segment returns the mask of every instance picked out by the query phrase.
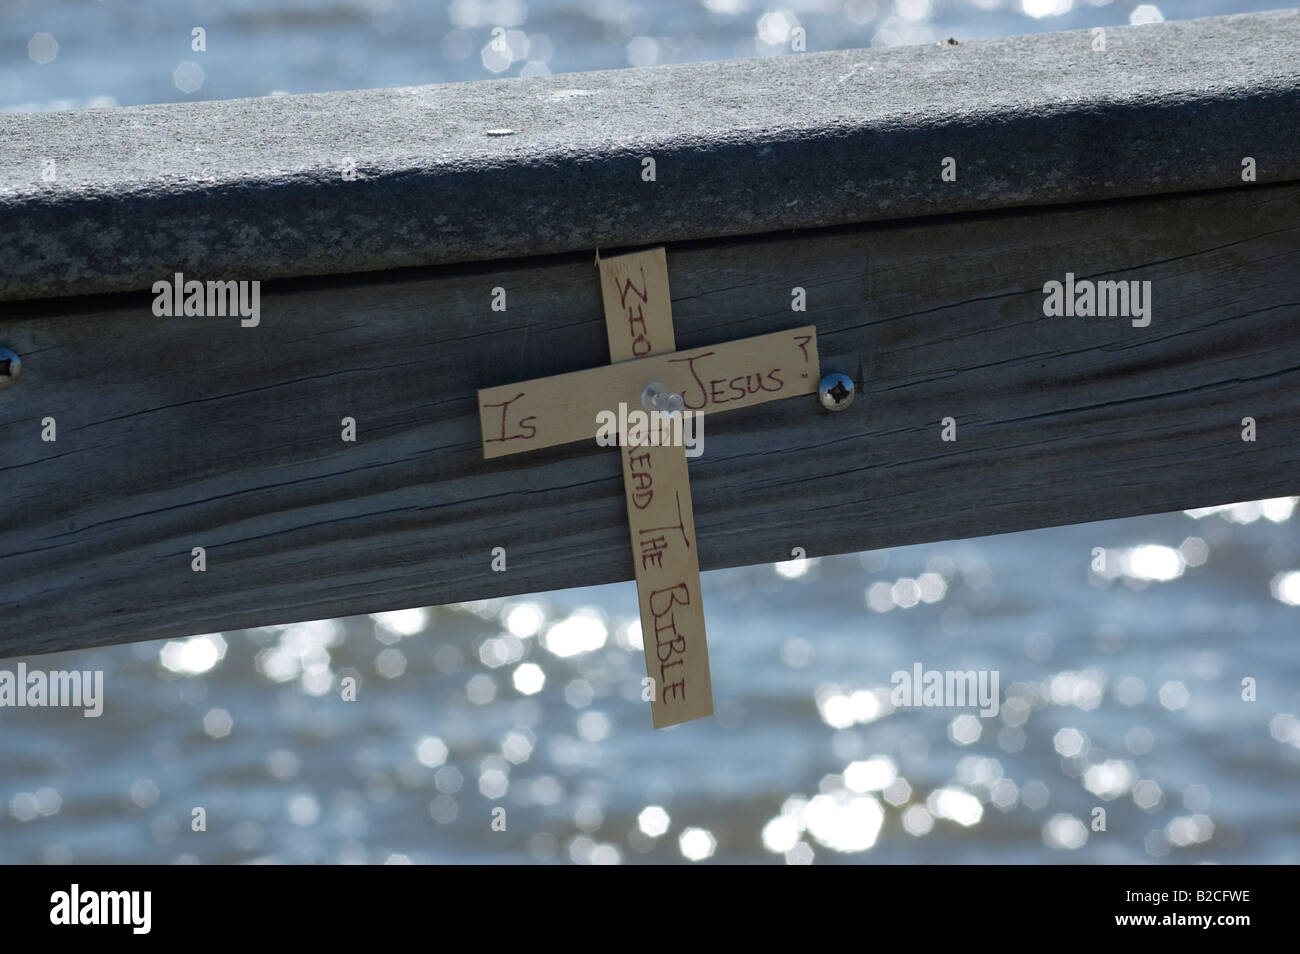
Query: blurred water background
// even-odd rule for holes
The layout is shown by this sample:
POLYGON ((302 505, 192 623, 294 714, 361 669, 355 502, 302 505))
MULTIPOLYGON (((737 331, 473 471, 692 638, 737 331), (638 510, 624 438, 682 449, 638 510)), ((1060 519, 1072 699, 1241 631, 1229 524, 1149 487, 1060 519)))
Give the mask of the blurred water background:
MULTIPOLYGON (((107 703, 98 720, 74 710, 0 708, 0 862, 754 862, 1300 862, 1300 539, 1295 497, 1226 507, 704 574, 717 716, 658 733, 650 729, 633 583, 28 658, 29 667, 105 671, 107 703), (889 676, 916 663, 933 670, 996 669, 1003 699, 997 718, 980 719, 973 709, 894 709, 889 676), (344 677, 359 680, 357 702, 340 700, 344 677), (1242 701, 1244 678, 1257 680, 1258 702, 1242 701), (207 831, 190 829, 195 807, 206 811, 207 831), (1094 808, 1106 808, 1106 831, 1093 830, 1094 808), (493 828, 494 808, 505 808, 505 831, 493 828)), ((1153 5, 1101 0, 753 0, 403 2, 399 0, 5 1, 0 110, 31 111, 404 85, 757 55, 787 55, 796 28, 805 30, 807 50, 904 44, 1269 9, 1277 4, 1201 0, 1153 5), (206 52, 191 50, 193 27, 206 30, 206 52)))
POLYGON ((790 53, 796 30, 802 30, 807 51, 897 45, 1114 25, 1274 9, 1287 5, 1279 0, 1168 0, 1156 4, 1123 0, 623 0, 149 0, 5 0, 0 6, 4 52, 0 62, 0 110, 33 111, 409 85, 790 53), (193 50, 192 30, 204 29, 206 51, 193 50))

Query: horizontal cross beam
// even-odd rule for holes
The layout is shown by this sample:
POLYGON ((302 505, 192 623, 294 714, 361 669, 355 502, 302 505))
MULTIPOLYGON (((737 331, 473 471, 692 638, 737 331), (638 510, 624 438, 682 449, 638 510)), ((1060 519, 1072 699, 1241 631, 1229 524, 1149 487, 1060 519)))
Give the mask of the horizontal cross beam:
POLYGON ((593 440, 597 430, 597 416, 603 412, 617 414, 619 405, 641 410, 643 389, 654 382, 682 396, 686 410, 699 415, 736 410, 776 399, 815 393, 819 382, 815 326, 805 327, 732 341, 479 390, 479 409, 485 458, 492 458, 584 440, 593 440))

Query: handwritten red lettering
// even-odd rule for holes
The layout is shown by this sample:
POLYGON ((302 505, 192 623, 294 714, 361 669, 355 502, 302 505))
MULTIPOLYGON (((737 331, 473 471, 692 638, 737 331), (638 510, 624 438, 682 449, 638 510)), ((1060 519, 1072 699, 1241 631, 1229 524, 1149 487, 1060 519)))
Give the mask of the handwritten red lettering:
POLYGON ((685 583, 678 583, 673 586, 651 592, 648 600, 652 614, 656 619, 669 612, 674 604, 690 605, 689 591, 685 583), (655 598, 663 594, 668 594, 667 602, 661 610, 656 610, 655 598), (684 598, 679 600, 676 595, 680 593, 684 598))
POLYGON ((516 423, 520 432, 507 435, 507 420, 509 405, 525 396, 525 392, 521 392, 508 401, 497 404, 485 404, 484 408, 501 407, 501 437, 484 438, 485 443, 496 442, 503 442, 515 439, 530 439, 536 436, 536 426, 529 423, 536 420, 536 415, 529 415, 516 423))
MULTIPOLYGON (((667 548, 667 538, 663 536, 652 536, 648 537, 642 536, 640 542, 642 569, 649 569, 651 564, 661 569, 663 568, 663 555, 667 548)), ((640 531, 643 535, 648 531, 640 531)))
POLYGON ((666 532, 674 529, 678 530, 687 549, 691 549, 691 543, 684 530, 684 519, 681 512, 681 497, 679 491, 674 491, 679 524, 661 527, 643 528, 638 530, 643 570, 648 568, 651 563, 662 569, 663 554, 668 547, 666 532))
POLYGON ((620 304, 627 312, 629 333, 632 339, 632 354, 639 357, 649 354, 653 348, 646 330, 643 307, 648 301, 648 286, 645 279, 644 268, 639 268, 643 289, 637 289, 630 278, 625 278, 620 282, 617 278, 615 284, 619 292, 620 304), (632 307, 628 306, 627 298, 630 291, 641 299, 641 304, 633 303, 632 307))
MULTIPOLYGON (((616 279, 616 285, 619 289, 620 301, 620 306, 626 308, 626 301, 629 290, 635 293, 641 299, 643 303, 648 302, 648 296, 647 292, 636 288, 630 278, 625 278, 620 286, 616 279)), ((644 268, 639 268, 643 288, 646 287, 644 268)))
POLYGON ((629 333, 632 337, 632 349, 634 356, 643 356, 649 353, 652 346, 646 331, 646 325, 642 305, 637 304, 635 313, 629 308, 628 317, 629 333))
POLYGON ((649 606, 655 622, 656 656, 661 666, 661 678, 665 683, 662 695, 664 704, 669 701, 668 694, 671 689, 679 699, 685 699, 685 679, 672 683, 668 683, 667 669, 683 664, 686 650, 686 636, 678 632, 672 609, 673 605, 690 605, 690 593, 686 583, 679 583, 674 586, 650 592, 648 600, 649 606), (659 637, 666 632, 671 632, 672 638, 665 640, 659 637), (674 654, 683 657, 673 661, 674 654), (656 599, 666 595, 666 601, 656 599))
POLYGON ((656 638, 666 629, 671 629, 673 634, 676 638, 667 640, 657 639, 657 655, 661 664, 666 664, 672 657, 674 653, 681 654, 685 652, 686 641, 685 636, 678 634, 674 622, 662 627, 656 625, 656 638))
POLYGON ((687 363, 691 374, 700 392, 698 404, 687 400, 687 395, 683 393, 683 401, 685 408, 692 410, 701 410, 709 403, 709 394, 698 374, 694 366, 695 361, 714 354, 714 352, 707 352, 688 357, 671 359, 669 363, 687 363))
POLYGON ((636 487, 631 499, 636 509, 643 510, 647 508, 653 499, 653 477, 649 472, 651 468, 651 459, 648 451, 639 454, 633 453, 640 448, 634 447, 629 449, 629 474, 635 483, 636 487))
POLYGON ((778 392, 784 389, 784 380, 779 376, 780 368, 735 377, 729 380, 718 378, 705 380, 701 375, 708 363, 701 360, 711 356, 716 352, 707 352, 686 357, 670 359, 670 363, 687 363, 695 387, 683 391, 683 404, 688 409, 697 411, 708 407, 741 400, 761 392, 778 392))

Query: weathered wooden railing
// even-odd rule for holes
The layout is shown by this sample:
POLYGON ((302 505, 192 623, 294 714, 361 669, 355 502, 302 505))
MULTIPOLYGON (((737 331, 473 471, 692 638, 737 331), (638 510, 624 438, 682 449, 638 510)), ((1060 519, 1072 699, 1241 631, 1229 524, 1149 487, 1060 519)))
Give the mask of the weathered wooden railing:
POLYGON ((1086 32, 461 85, 0 117, 0 343, 22 361, 0 398, 0 649, 6 656, 632 578, 618 456, 592 444, 484 461, 475 389, 608 362, 594 251, 666 242, 679 349, 815 323, 823 368, 855 377, 860 396, 845 413, 824 414, 812 397, 743 409, 709 421, 704 457, 690 463, 702 568, 787 559, 796 545, 812 555, 1079 522, 1300 492, 1300 12, 1277 13, 1086 32), (181 272, 186 280, 263 281, 257 318, 156 316, 154 284, 181 272), (1149 319, 1045 316, 1046 285, 1073 281, 1150 281, 1149 319), (492 571, 492 548, 506 547, 507 571, 492 571), (193 572, 194 547, 205 548, 206 572, 193 572), (356 441, 342 441, 343 418, 355 419, 356 441))

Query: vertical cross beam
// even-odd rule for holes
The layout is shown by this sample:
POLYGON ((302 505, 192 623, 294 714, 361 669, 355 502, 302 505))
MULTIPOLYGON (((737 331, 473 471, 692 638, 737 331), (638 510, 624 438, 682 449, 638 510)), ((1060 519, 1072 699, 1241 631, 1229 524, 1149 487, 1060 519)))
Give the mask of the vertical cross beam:
MULTIPOLYGON (((655 446, 648 443, 620 447, 631 544, 634 559, 643 645, 651 691, 652 719, 656 729, 713 714, 713 705, 698 557, 685 448, 678 446, 655 446)), ((598 260, 611 363, 676 351, 665 251, 660 249, 598 260)))

